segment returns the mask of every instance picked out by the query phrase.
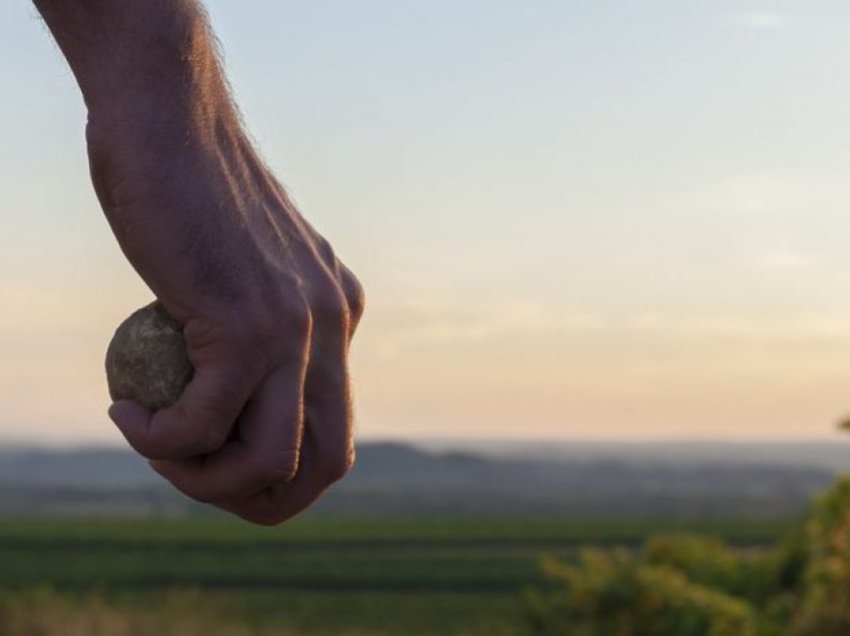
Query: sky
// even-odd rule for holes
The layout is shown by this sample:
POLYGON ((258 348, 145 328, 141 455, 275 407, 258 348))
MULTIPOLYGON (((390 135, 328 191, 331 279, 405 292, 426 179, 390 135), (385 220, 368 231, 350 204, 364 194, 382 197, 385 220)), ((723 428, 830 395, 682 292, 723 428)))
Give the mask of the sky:
MULTIPOLYGON (((623 0, 436 0, 424 2, 319 0, 278 2, 211 0, 207 4, 223 48, 230 79, 252 135, 305 214, 329 239, 366 286, 369 309, 351 354, 361 438, 596 440, 718 439, 755 440, 832 439, 835 420, 850 410, 850 248, 850 7, 843 1, 623 0)), ((115 325, 152 297, 121 256, 90 190, 83 141, 84 109, 70 74, 27 0, 0 4, 0 370, 0 442, 121 443, 107 418, 103 355, 115 325)))

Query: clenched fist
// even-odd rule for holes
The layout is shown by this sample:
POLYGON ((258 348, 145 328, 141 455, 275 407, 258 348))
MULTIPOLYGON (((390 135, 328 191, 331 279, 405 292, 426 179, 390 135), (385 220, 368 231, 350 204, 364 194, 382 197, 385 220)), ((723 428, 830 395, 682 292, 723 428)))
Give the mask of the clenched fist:
POLYGON ((36 0, 79 81, 89 112, 87 135, 92 180, 101 205, 123 252, 165 308, 181 324, 194 375, 176 405, 153 412, 132 401, 116 401, 109 413, 130 444, 180 491, 257 523, 278 524, 302 510, 349 470, 354 458, 348 348, 363 310, 363 292, 355 276, 340 262, 329 243, 308 224, 260 158, 241 125, 227 88, 209 29, 197 2, 185 0, 94 0, 83 2, 36 0))

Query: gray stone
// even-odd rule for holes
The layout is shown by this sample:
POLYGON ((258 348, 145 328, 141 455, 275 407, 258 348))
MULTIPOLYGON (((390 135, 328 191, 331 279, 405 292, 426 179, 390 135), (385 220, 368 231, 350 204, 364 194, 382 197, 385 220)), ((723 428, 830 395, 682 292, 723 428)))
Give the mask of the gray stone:
POLYGON ((132 314, 117 330, 108 348, 106 359, 106 370, 110 395, 113 400, 132 400, 153 411, 172 406, 178 399, 193 376, 194 370, 188 358, 181 324, 168 314, 160 302, 154 302, 132 314))

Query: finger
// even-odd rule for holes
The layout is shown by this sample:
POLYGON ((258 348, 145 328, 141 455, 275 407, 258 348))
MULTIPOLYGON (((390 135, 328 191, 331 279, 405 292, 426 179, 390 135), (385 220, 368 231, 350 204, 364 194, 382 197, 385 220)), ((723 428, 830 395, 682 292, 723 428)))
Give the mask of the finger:
POLYGON ((326 490, 331 484, 316 478, 316 461, 318 453, 314 437, 309 430, 305 430, 305 435, 301 453, 300 469, 292 481, 270 487, 257 494, 247 498, 240 498, 214 503, 220 508, 253 523, 264 525, 277 525, 295 516, 312 505, 326 490))
POLYGON ((350 381, 345 354, 346 342, 341 338, 337 345, 337 354, 317 361, 317 357, 313 357, 314 363, 308 371, 305 390, 305 426, 309 430, 316 453, 312 468, 317 479, 330 485, 345 476, 354 463, 353 424, 353 409, 351 395, 350 381))
POLYGON ((291 480, 297 472, 304 425, 304 403, 303 399, 306 364, 306 359, 273 373, 260 387, 239 418, 237 437, 218 451, 206 456, 178 461, 153 461, 152 467, 185 494, 199 501, 210 502, 253 495, 274 484, 291 480))
POLYGON ((364 289, 357 277, 345 265, 338 261, 336 273, 348 306, 349 320, 349 324, 348 335, 349 341, 353 338, 364 313, 366 302, 364 289))
POLYGON ((179 459, 208 453, 221 447, 248 399, 254 380, 247 370, 234 366, 211 366, 197 369, 192 380, 187 386, 178 403, 171 407, 153 413, 131 402, 117 402, 110 411, 110 415, 131 446, 143 456, 152 459, 179 459))
POLYGON ((351 393, 346 357, 347 337, 345 316, 328 313, 321 317, 314 314, 315 333, 306 380, 305 395, 305 430, 299 471, 291 482, 278 485, 247 499, 218 502, 219 506, 253 522, 268 525, 279 524, 296 515, 317 500, 328 487, 343 477, 353 465, 354 457, 351 393))
POLYGON ((304 398, 305 402, 306 425, 310 432, 316 451, 314 470, 316 478, 329 484, 343 477, 353 464, 353 415, 347 355, 351 317, 345 297, 337 284, 326 289, 325 303, 316 307, 313 317, 315 327, 312 338, 310 363, 307 372, 304 398))

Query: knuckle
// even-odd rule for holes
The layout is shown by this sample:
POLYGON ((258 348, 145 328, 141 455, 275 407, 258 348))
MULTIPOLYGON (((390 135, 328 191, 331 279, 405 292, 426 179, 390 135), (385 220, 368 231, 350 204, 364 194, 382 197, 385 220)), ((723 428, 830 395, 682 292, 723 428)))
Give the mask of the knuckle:
POLYGON ((259 525, 272 527, 279 525, 290 518, 292 516, 281 508, 270 503, 266 503, 256 506, 250 510, 244 511, 240 516, 250 522, 259 525))
POLYGON ((347 320, 348 314, 348 309, 339 293, 322 294, 316 299, 314 313, 321 318, 322 322, 328 324, 342 324, 347 320))
POLYGON ((294 336, 304 339, 308 338, 312 325, 312 318, 309 306, 301 295, 281 290, 277 297, 268 299, 267 306, 255 316, 252 332, 266 345, 271 341, 278 340, 283 333, 290 337, 294 336))
POLYGON ((333 268, 337 260, 335 252, 329 241, 319 234, 314 237, 314 242, 315 248, 319 256, 329 267, 333 268))
POLYGON ((312 315, 309 307, 302 297, 295 301, 286 302, 278 315, 278 319, 282 324, 282 328, 288 333, 295 334, 305 339, 309 337, 310 332, 312 328, 312 315))
POLYGON ((349 311, 343 292, 338 283, 329 276, 323 274, 315 287, 315 292, 311 301, 311 305, 314 315, 324 323, 333 324, 341 324, 347 320, 349 311))
POLYGON ((221 448, 227 442, 229 431, 224 428, 216 426, 207 428, 203 432, 200 438, 201 439, 202 453, 210 453, 221 448))
POLYGON ((359 320, 365 312, 366 302, 365 291, 361 283, 354 274, 347 270, 343 275, 343 287, 345 291, 345 297, 348 304, 351 315, 355 320, 359 320))
POLYGON ((355 463, 355 453, 352 447, 342 452, 332 454, 321 461, 318 467, 319 478, 326 484, 332 484, 337 482, 344 478, 353 468, 355 463))
POLYGON ((258 481, 266 485, 272 485, 277 483, 288 482, 292 480, 297 472, 299 464, 299 459, 297 451, 286 451, 260 457, 255 460, 255 465, 258 481))

